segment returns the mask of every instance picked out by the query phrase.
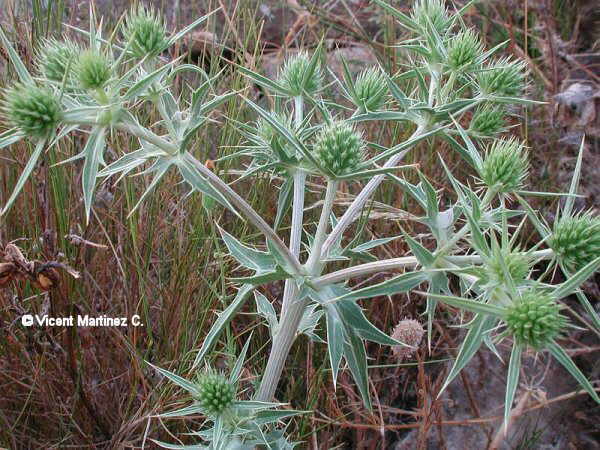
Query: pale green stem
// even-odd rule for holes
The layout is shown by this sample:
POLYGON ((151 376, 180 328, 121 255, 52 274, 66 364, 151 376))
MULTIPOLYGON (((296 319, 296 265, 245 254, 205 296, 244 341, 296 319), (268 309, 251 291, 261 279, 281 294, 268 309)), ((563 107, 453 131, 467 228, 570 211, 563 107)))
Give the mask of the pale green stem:
MULTIPOLYGON (((311 283, 314 288, 321 288, 326 285, 341 282, 353 278, 369 275, 373 273, 409 268, 413 268, 419 264, 418 260, 412 255, 407 257, 394 258, 363 264, 333 272, 313 279, 311 283)), ((481 264, 483 261, 480 255, 457 255, 444 257, 444 260, 453 265, 458 266, 477 264, 481 264)), ((545 249, 529 253, 525 252, 521 252, 522 255, 531 257, 532 260, 550 259, 554 257, 554 253, 552 249, 545 249)))
MULTIPOLYGON (((298 259, 300 251, 303 222, 304 200, 305 192, 306 172, 299 170, 293 174, 293 205, 290 238, 290 252, 298 259)), ((297 291, 295 280, 291 279, 287 279, 285 283, 282 307, 282 314, 289 306, 289 304, 296 295, 297 291)))
POLYGON ((306 265, 307 272, 310 274, 319 274, 322 268, 321 253, 322 246, 327 236, 327 232, 330 216, 336 196, 338 184, 337 180, 330 180, 327 185, 325 197, 319 221, 313 242, 309 258, 306 265))
MULTIPOLYGON (((286 280, 282 305, 282 309, 278 331, 273 338, 273 342, 261 384, 255 398, 260 401, 270 401, 273 397, 281 376, 285 362, 295 338, 301 320, 308 300, 297 300, 298 289, 295 278, 286 280)), ((303 221, 304 198, 306 174, 304 171, 297 171, 294 175, 294 193, 290 242, 290 251, 297 257, 300 250, 303 221)))

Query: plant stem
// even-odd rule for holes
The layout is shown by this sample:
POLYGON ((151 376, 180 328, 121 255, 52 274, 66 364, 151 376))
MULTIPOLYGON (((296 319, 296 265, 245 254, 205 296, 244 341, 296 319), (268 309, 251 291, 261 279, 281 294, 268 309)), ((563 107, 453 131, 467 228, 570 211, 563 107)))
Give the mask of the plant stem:
MULTIPOLYGON (((327 255, 332 246, 338 238, 354 220, 358 215, 368 200, 384 179, 386 175, 377 175, 370 180, 348 208, 325 241, 321 253, 323 255, 327 255)), ((394 167, 399 163, 406 152, 402 152, 393 156, 384 164, 384 168, 394 167)), ((419 125, 409 139, 415 139, 425 132, 427 127, 424 125, 419 125)))
POLYGON ((338 181, 334 180, 330 180, 327 185, 325 197, 319 221, 315 235, 309 258, 306 264, 307 272, 314 275, 320 273, 322 266, 321 258, 322 254, 321 249, 327 235, 326 236, 330 216, 337 191, 338 181))
MULTIPOLYGON (((294 340, 307 303, 307 300, 297 300, 298 290, 296 279, 287 279, 285 284, 279 330, 274 337, 265 372, 255 399, 261 401, 270 401, 273 397, 281 376, 284 365, 294 340)), ((294 176, 294 192, 291 230, 290 239, 290 250, 295 257, 299 255, 303 222, 304 199, 306 175, 305 171, 295 171, 294 176)))
MULTIPOLYGON (((293 192, 293 204, 292 219, 290 237, 290 250, 291 254, 298 258, 300 251, 303 222, 304 200, 306 176, 306 172, 299 170, 294 173, 293 178, 294 183, 293 192)), ((291 279, 286 279, 282 304, 282 315, 287 310, 292 299, 296 297, 297 291, 295 280, 291 279)))

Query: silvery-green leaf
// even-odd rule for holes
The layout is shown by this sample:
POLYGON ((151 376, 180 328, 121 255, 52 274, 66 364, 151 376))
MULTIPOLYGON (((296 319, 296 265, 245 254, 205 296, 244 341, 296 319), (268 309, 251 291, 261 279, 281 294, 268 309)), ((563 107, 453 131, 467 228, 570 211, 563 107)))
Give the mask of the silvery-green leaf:
POLYGON ((91 210, 93 195, 98 175, 98 170, 106 144, 105 141, 105 135, 106 129, 103 127, 94 127, 86 143, 82 152, 85 158, 82 175, 82 187, 86 218, 86 222, 89 222, 91 210))
POLYGON ((427 273, 422 271, 416 272, 408 272, 372 286, 367 287, 353 291, 337 299, 331 300, 332 301, 337 301, 343 299, 352 299, 354 300, 382 296, 392 295, 409 291, 428 279, 427 273))
POLYGON ((160 67, 154 71, 140 79, 136 81, 136 83, 128 89, 122 97, 122 101, 129 101, 137 97, 144 95, 149 87, 153 84, 161 79, 181 58, 181 57, 172 61, 168 64, 160 67))
POLYGON ((510 413, 518 384, 520 367, 521 367, 521 356, 523 348, 520 344, 514 343, 512 349, 509 364, 507 378, 505 399, 504 418, 504 425, 506 430, 508 428, 510 413))
POLYGON ((502 317, 504 315, 504 311, 502 308, 489 304, 453 296, 435 294, 433 293, 421 293, 421 294, 455 307, 476 313, 486 314, 498 317, 502 317))
POLYGON ((558 299, 563 298, 573 293, 600 268, 600 256, 599 256, 575 273, 569 276, 567 280, 554 289, 553 295, 558 299))
POLYGON ((181 387, 191 394, 197 396, 199 392, 197 386, 193 383, 178 375, 165 369, 160 368, 146 361, 150 366, 157 370, 160 374, 164 376, 174 383, 181 387))
POLYGON ((583 136, 581 142, 579 149, 577 160, 569 190, 570 196, 566 199, 565 204, 562 210, 562 217, 570 217, 573 209, 576 193, 577 195, 581 172, 582 166, 583 154, 585 147, 585 136, 583 136))
POLYGON ((2 27, 0 27, 0 39, 1 43, 5 48, 8 55, 9 60, 13 65, 21 82, 25 84, 33 83, 33 79, 26 68, 20 57, 13 47, 3 31, 2 27))
POLYGON ((393 236, 395 237, 383 238, 378 238, 356 246, 351 249, 351 251, 359 253, 367 251, 379 246, 386 244, 397 239, 402 236, 393 236))
POLYGON ((30 175, 33 171, 45 147, 46 142, 43 140, 37 141, 37 143, 23 171, 19 177, 15 186, 0 215, 4 215, 10 208, 18 196, 30 175))
POLYGON ((359 391, 364 404, 367 409, 371 410, 372 406, 369 393, 367 359, 363 341, 355 333, 346 331, 346 338, 344 342, 344 355, 359 391))
POLYGON ((222 239, 232 256, 244 267, 260 272, 268 272, 274 270, 276 265, 276 261, 271 254, 257 250, 243 244, 230 234, 221 228, 219 226, 219 230, 222 239))
POLYGON ((249 346, 252 337, 252 333, 250 333, 237 359, 231 371, 229 379, 230 383, 237 383, 241 375, 241 373, 245 360, 249 346))
POLYGON ((197 19, 193 22, 169 38, 168 42, 166 47, 168 48, 191 31, 196 27, 206 21, 210 17, 217 12, 222 9, 219 7, 213 11, 197 19))
POLYGON ((12 145, 20 140, 25 136, 16 128, 12 128, 0 134, 0 149, 12 145))
POLYGON ((172 158, 168 157, 159 158, 148 171, 155 173, 152 180, 135 205, 131 210, 128 215, 130 218, 143 202, 146 198, 154 189, 158 183, 173 164, 172 158))
POLYGON ((194 361, 193 367, 196 367, 200 363, 215 344, 218 338, 226 326, 243 306, 247 299, 249 294, 254 290, 254 286, 247 284, 241 287, 233 301, 223 312, 219 314, 217 319, 209 331, 194 361))
POLYGON ((189 406, 173 411, 168 412, 157 415, 157 417, 165 418, 178 417, 182 417, 195 414, 204 414, 204 409, 198 404, 194 404, 189 406))
POLYGON ((419 25, 415 22, 408 16, 390 5, 382 0, 373 0, 374 4, 375 3, 384 9, 391 15, 395 18, 406 28, 416 33, 419 29, 419 25))
POLYGON ((582 372, 578 368, 562 347, 555 342, 552 342, 546 346, 550 352, 577 381, 584 390, 598 403, 600 403, 600 399, 597 394, 594 388, 582 372))
POLYGON ((438 398, 442 393, 460 372, 465 367, 481 346, 484 334, 488 331, 491 326, 491 321, 489 317, 484 314, 477 314, 471 323, 467 334, 460 347, 459 352, 449 373, 442 387, 439 392, 438 398))
POLYGON ((292 200, 293 196, 293 177, 287 176, 284 181, 280 188, 278 197, 277 206, 277 211, 276 216, 273 227, 276 231, 278 229, 284 216, 288 212, 291 205, 292 200))
POLYGON ((257 311, 259 315, 266 319, 269 327, 270 334, 272 338, 278 333, 279 325, 276 312, 274 308, 264 295, 257 291, 254 292, 255 298, 257 311))
POLYGON ((210 447, 205 446, 201 445, 184 445, 172 444, 157 440, 153 439, 149 439, 157 445, 162 448, 174 450, 210 450, 210 447))
POLYGON ((346 330, 350 328, 359 336, 363 339, 378 343, 382 345, 396 346, 400 345, 404 346, 407 345, 390 337, 380 330, 368 320, 361 309, 354 300, 341 300, 332 304, 338 311, 346 330))

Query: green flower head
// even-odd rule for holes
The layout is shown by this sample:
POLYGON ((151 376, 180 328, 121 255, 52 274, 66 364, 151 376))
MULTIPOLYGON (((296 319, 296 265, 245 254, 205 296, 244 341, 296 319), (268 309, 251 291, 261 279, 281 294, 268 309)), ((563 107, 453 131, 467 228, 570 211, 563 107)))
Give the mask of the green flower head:
POLYGON ((491 137, 506 130, 506 125, 504 117, 505 116, 505 112, 503 108, 489 105, 487 105, 478 108, 475 112, 470 122, 469 131, 480 137, 491 137))
POLYGON ((6 91, 3 106, 4 113, 10 123, 21 130, 26 136, 34 138, 45 138, 56 129, 61 119, 62 113, 60 105, 53 92, 48 89, 39 87, 32 84, 17 84, 6 91))
POLYGON ((517 343, 521 344, 525 344, 537 350, 543 348, 561 333, 567 324, 567 319, 560 314, 560 305, 549 295, 536 289, 532 289, 524 293, 511 305, 507 309, 505 319, 509 333, 513 336, 517 343))
POLYGON ((530 268, 530 262, 528 257, 518 252, 509 252, 503 249, 500 254, 493 255, 486 266, 486 271, 490 281, 496 284, 503 284, 508 281, 507 278, 507 274, 516 283, 518 284, 527 278, 530 268))
POLYGON ((413 6, 412 18, 422 29, 427 30, 432 26, 438 33, 443 34, 451 23, 448 13, 443 0, 416 0, 413 6))
POLYGON ((166 28, 163 17, 153 9, 147 8, 140 4, 131 9, 125 20, 122 32, 129 51, 135 57, 141 59, 145 57, 151 58, 157 56, 167 47, 168 43, 166 28))
POLYGON ((319 134, 314 147, 316 158, 323 167, 336 176, 346 175, 356 171, 364 159, 364 146, 361 134, 356 132, 352 126, 345 122, 335 122, 325 127, 319 134))
POLYGON ((589 263, 600 255, 600 217, 594 217, 590 212, 570 217, 565 217, 557 221, 555 224, 553 233, 549 241, 549 245, 554 251, 557 256, 570 270, 577 271, 589 263))
POLYGON ((365 70, 358 75, 354 85, 354 92, 355 96, 354 101, 356 106, 367 111, 375 111, 383 104, 388 88, 385 76, 379 67, 372 67, 365 70))
POLYGON ((40 73, 43 77, 51 81, 62 82, 68 67, 73 68, 77 62, 77 57, 80 52, 79 46, 74 42, 67 39, 61 42, 53 39, 46 40, 38 52, 38 65, 40 73))
POLYGON ((484 96, 511 97, 518 97, 522 96, 525 86, 525 71, 526 67, 524 61, 513 61, 508 58, 504 58, 489 65, 478 74, 477 79, 480 94, 484 96))
POLYGON ((84 50, 80 55, 76 68, 77 77, 82 88, 87 89, 102 89, 111 77, 112 71, 110 63, 107 57, 98 50, 84 50))
POLYGON ((495 189, 498 193, 507 194, 512 193, 519 190, 523 187, 528 174, 529 165, 527 152, 523 144, 518 141, 514 138, 496 140, 487 151, 481 170, 481 178, 484 184, 490 189, 495 189))
POLYGON ((447 64, 453 69, 457 70, 465 68, 475 63, 477 59, 483 52, 483 46, 476 32, 470 29, 461 32, 454 36, 452 38, 449 43, 447 64))
POLYGON ((289 91, 292 96, 300 96, 306 93, 310 95, 314 94, 321 89, 323 75, 321 69, 318 65, 311 69, 311 61, 308 55, 304 51, 299 53, 287 59, 282 68, 279 75, 279 82, 289 91))
POLYGON ((196 398, 208 416, 219 416, 231 406, 234 402, 236 393, 235 386, 223 375, 212 372, 206 372, 198 377, 197 384, 198 391, 196 398))

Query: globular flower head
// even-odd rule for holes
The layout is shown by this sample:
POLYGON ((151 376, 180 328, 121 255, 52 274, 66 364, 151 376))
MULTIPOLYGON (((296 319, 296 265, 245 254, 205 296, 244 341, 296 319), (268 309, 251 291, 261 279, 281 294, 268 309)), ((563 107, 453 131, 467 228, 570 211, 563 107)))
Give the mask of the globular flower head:
POLYGON ((504 116, 505 116, 505 112, 503 108, 489 105, 486 105, 478 108, 475 112, 470 123, 469 131, 480 137, 491 137, 496 134, 506 131, 504 116))
POLYGON ((412 355, 417 349, 422 339, 425 332, 420 322, 412 319, 405 319, 400 321, 395 328, 391 337, 396 340, 412 347, 409 347, 397 345, 392 347, 392 351, 395 357, 401 360, 412 355))
POLYGON ((524 145, 514 138, 508 139, 500 139, 495 141, 488 150, 482 165, 481 172, 481 178, 483 182, 488 188, 493 189, 498 193, 507 194, 520 190, 524 185, 528 172, 529 165, 528 160, 528 155, 524 145))
POLYGON ((451 22, 448 16, 448 13, 443 0, 416 0, 413 6, 412 18, 422 29, 427 30, 433 27, 438 33, 442 34, 447 29, 451 22))
POLYGON ((299 52, 299 53, 287 59, 282 68, 279 75, 279 82, 290 92, 291 96, 300 96, 306 93, 311 95, 317 92, 321 89, 323 75, 320 67, 316 65, 313 70, 311 67, 311 60, 305 52, 299 52))
POLYGON ((352 126, 345 122, 335 122, 325 127, 319 134, 315 144, 315 156, 321 166, 330 171, 333 175, 338 176, 349 174, 357 170, 364 158, 364 146, 362 137, 352 126))
POLYGON ((219 416, 231 406, 235 400, 236 390, 234 385, 223 375, 209 371, 199 376, 197 382, 197 388, 198 392, 196 398, 208 416, 219 416))
POLYGON ((549 241, 549 245, 554 251, 557 256, 570 270, 577 271, 596 258, 600 255, 600 217, 595 217, 589 213, 569 217, 565 217, 561 219, 555 224, 553 233, 549 241))
POLYGON ((503 58, 485 67, 477 76, 478 87, 481 94, 485 96, 510 97, 520 97, 523 93, 525 86, 525 71, 526 67, 523 61, 515 61, 508 58, 503 58))
POLYGON ((354 84, 354 90, 355 98, 353 99, 357 107, 362 108, 368 111, 375 111, 383 104, 387 91, 387 84, 385 76, 378 67, 372 67, 365 70, 358 75, 354 84))
POLYGON ((161 53, 168 45, 167 33, 164 21, 160 14, 153 9, 147 8, 138 3, 137 7, 133 7, 130 11, 126 19, 122 32, 129 51, 135 57, 141 59, 145 57, 154 57, 161 53))
POLYGON ((111 65, 107 57, 99 51, 90 49, 82 52, 79 56, 76 71, 77 77, 82 88, 87 89, 102 89, 111 77, 112 73, 111 65))
POLYGON ((558 336, 567 324, 566 318, 560 314, 560 305, 548 294, 535 289, 532 289, 524 293, 507 308, 505 319, 509 333, 513 336, 517 343, 527 345, 536 349, 542 349, 555 338, 558 336))
POLYGON ((495 284, 504 284, 507 280, 508 275, 514 283, 518 284, 525 280, 530 270, 530 261, 527 256, 517 251, 513 252, 502 250, 497 254, 492 256, 486 265, 485 270, 490 281, 495 284))
POLYGON ((483 52, 483 46, 476 32, 470 29, 461 32, 454 36, 452 38, 449 43, 447 63, 453 70, 458 70, 466 68, 476 63, 477 59, 483 52))
POLYGON ((17 84, 6 91, 3 107, 4 113, 10 123, 21 130, 26 136, 34 138, 46 138, 58 125, 62 115, 60 104, 51 91, 45 88, 41 88, 32 84, 17 84))
POLYGON ((43 47, 37 52, 38 64, 41 75, 46 79, 58 82, 62 82, 69 67, 74 67, 77 61, 77 57, 80 51, 79 46, 73 41, 66 39, 63 42, 52 39, 45 41, 43 47))

